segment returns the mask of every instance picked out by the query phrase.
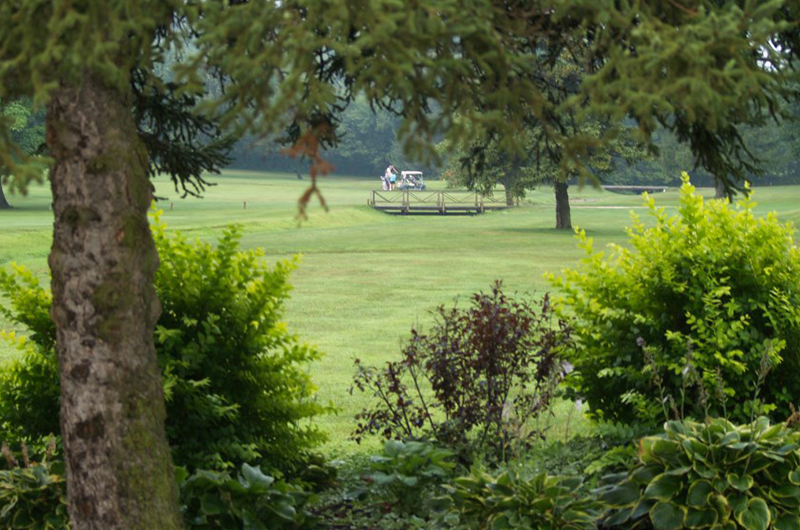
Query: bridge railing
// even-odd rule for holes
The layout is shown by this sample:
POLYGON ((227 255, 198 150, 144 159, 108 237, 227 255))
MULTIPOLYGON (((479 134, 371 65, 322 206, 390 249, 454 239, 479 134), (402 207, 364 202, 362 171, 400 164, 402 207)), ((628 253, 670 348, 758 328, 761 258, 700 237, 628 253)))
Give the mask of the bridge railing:
POLYGON ((444 190, 440 191, 402 190, 389 191, 373 190, 371 197, 368 201, 369 205, 376 209, 390 211, 398 211, 404 213, 409 213, 413 211, 422 212, 434 212, 445 213, 449 211, 472 212, 481 213, 488 209, 501 209, 507 207, 506 203, 491 197, 487 197, 478 192, 467 190, 444 190))

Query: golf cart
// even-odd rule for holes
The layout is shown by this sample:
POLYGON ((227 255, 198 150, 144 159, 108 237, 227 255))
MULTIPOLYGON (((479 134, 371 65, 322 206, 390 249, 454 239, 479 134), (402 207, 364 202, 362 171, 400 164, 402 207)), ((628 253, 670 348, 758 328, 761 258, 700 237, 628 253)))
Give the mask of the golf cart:
POLYGON ((401 179, 398 185, 398 189, 423 190, 425 189, 425 184, 421 171, 401 171, 401 179))

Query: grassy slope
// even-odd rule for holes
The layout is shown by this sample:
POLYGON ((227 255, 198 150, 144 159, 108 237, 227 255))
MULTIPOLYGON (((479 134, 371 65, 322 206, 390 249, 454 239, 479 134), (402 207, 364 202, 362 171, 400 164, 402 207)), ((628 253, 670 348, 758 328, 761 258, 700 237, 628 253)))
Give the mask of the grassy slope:
MULTIPOLYGON (((263 246, 271 260, 302 254, 301 265, 293 276, 294 292, 285 313, 290 328, 326 353, 324 359, 310 368, 322 399, 334 401, 344 412, 321 421, 334 440, 330 448, 350 449, 345 441, 352 424, 352 415, 364 402, 364 397, 348 395, 354 357, 370 363, 378 363, 394 356, 413 324, 430 322, 429 310, 489 286, 496 279, 503 279, 508 290, 540 295, 548 289, 542 273, 576 265, 581 255, 570 232, 554 231, 554 203, 548 188, 530 194, 526 205, 518 209, 477 216, 392 216, 374 211, 366 205, 369 190, 375 188, 378 180, 325 178, 322 189, 331 211, 325 214, 317 204, 309 208, 310 219, 297 226, 295 202, 307 183, 290 176, 230 171, 217 179, 219 186, 208 189, 205 199, 179 199, 168 180, 157 181, 158 195, 168 198, 158 206, 166 210, 163 217, 170 227, 204 239, 213 239, 224 225, 235 221, 245 226, 244 246, 263 246)), ((45 279, 52 220, 47 189, 33 188, 29 197, 10 197, 18 209, 0 212, 0 267, 15 261, 30 267, 45 279)), ((622 242, 630 211, 641 206, 641 198, 572 188, 574 225, 585 228, 595 239, 598 248, 610 242, 622 242)), ((762 188, 757 190, 758 211, 777 210, 783 219, 800 218, 799 188, 762 188)), ((657 195, 658 204, 675 206, 676 191, 657 195)), ((15 354, 6 344, 0 344, 0 360, 15 354)), ((12 327, 0 317, 0 330, 12 327)))

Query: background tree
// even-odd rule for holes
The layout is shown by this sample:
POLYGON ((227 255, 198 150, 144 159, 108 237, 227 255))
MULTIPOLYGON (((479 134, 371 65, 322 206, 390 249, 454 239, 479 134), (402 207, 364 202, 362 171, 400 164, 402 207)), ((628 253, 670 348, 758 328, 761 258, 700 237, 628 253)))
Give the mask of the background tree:
POLYGON ((470 141, 455 143, 444 141, 437 146, 445 163, 442 172, 443 177, 451 187, 465 187, 478 190, 487 195, 493 194, 497 185, 502 185, 507 206, 513 206, 517 200, 525 197, 525 191, 541 185, 542 179, 534 167, 529 164, 529 159, 509 154, 499 149, 496 142, 487 143, 476 138, 470 141), (483 150, 480 168, 470 167, 476 161, 469 155, 473 148, 479 148, 483 150))
MULTIPOLYGON (((0 116, 6 120, 11 139, 25 155, 33 155, 42 151, 44 140, 44 117, 42 112, 34 112, 30 99, 20 99, 6 103, 0 102, 0 116)), ((0 165, 0 209, 8 209, 12 207, 7 201, 3 189, 3 180, 9 176, 3 165, 0 165)))
MULTIPOLYGON (((570 180, 578 180, 578 169, 565 173, 559 165, 560 151, 557 146, 543 146, 546 137, 539 128, 529 127, 524 134, 526 141, 524 155, 509 154, 501 150, 496 141, 485 142, 480 132, 476 132, 472 140, 458 144, 442 142, 438 149, 448 154, 448 163, 444 171, 448 182, 491 195, 498 184, 503 185, 507 205, 511 205, 524 196, 526 191, 545 185, 552 185, 555 192, 556 229, 572 229, 568 189, 570 180)), ((646 156, 645 150, 635 142, 626 130, 623 134, 601 148, 591 150, 589 158, 583 165, 591 172, 592 177, 598 181, 615 172, 620 165, 629 164, 646 156)), ((602 134, 602 125, 596 121, 587 121, 584 125, 585 131, 593 130, 596 139, 602 134)))

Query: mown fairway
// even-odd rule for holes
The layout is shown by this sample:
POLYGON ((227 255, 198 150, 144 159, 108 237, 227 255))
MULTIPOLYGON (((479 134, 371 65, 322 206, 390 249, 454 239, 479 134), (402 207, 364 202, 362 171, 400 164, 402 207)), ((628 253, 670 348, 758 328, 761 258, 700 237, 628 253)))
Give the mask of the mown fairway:
MULTIPOLYGON (((309 181, 299 181, 293 176, 230 171, 215 179, 220 185, 208 189, 203 199, 180 199, 167 179, 157 181, 157 195, 168 198, 158 204, 169 227, 203 239, 214 239, 227 223, 242 223, 244 228, 243 246, 264 248, 270 260, 302 255, 300 265, 293 277, 294 290, 285 315, 290 328, 325 353, 324 359, 310 367, 321 399, 334 401, 342 413, 320 420, 332 436, 331 450, 352 448, 346 440, 352 425, 352 415, 367 401, 363 395, 349 396, 354 357, 375 365, 396 356, 412 325, 430 323, 429 310, 490 286, 495 279, 502 279, 507 290, 539 296, 549 288, 542 274, 576 264, 581 256, 571 232, 554 231, 554 205, 549 187, 529 194, 527 204, 517 209, 476 216, 394 216, 374 211, 366 205, 369 190, 378 187, 378 179, 323 178, 322 190, 331 210, 327 214, 314 202, 309 219, 298 226, 296 201, 309 181)), ((26 197, 9 197, 17 210, 0 212, 0 267, 16 262, 29 267, 45 280, 52 222, 48 189, 37 187, 26 197)), ((573 224, 587 230, 599 248, 610 242, 623 242, 631 210, 643 214, 641 198, 572 187, 573 224)), ((774 210, 786 221, 800 217, 800 187, 756 188, 759 214, 774 210)), ((655 195, 659 204, 671 207, 676 203, 677 191, 655 195)), ((0 360, 16 354, 8 344, 0 343, 0 360)), ((13 328, 0 316, 0 330, 13 328)), ((566 415, 566 403, 559 414, 566 415)))

